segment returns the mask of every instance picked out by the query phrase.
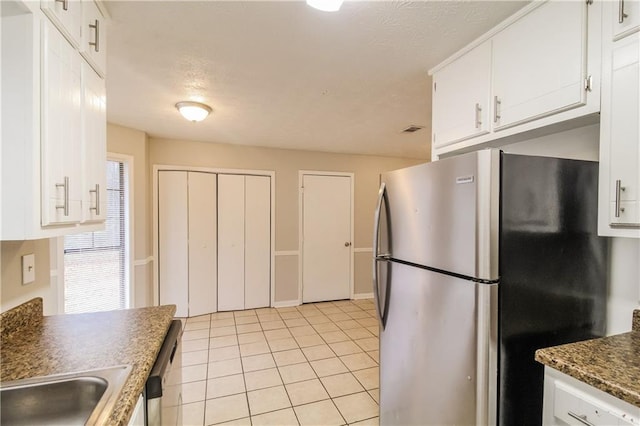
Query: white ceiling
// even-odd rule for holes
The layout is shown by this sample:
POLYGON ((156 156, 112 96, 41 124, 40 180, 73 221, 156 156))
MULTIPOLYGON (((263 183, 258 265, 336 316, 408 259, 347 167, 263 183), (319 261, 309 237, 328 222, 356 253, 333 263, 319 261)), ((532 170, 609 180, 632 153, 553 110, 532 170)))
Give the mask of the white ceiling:
POLYGON ((313 10, 302 1, 141 1, 108 1, 107 6, 110 13, 107 86, 108 121, 145 131, 152 137, 298 149, 425 158, 429 157, 431 101, 429 69, 526 4, 513 1, 347 1, 336 14, 313 10), (194 99, 206 103, 215 110, 204 122, 192 123, 182 118, 174 107, 175 102, 194 99), (413 134, 404 134, 400 131, 411 124, 427 127, 413 134))

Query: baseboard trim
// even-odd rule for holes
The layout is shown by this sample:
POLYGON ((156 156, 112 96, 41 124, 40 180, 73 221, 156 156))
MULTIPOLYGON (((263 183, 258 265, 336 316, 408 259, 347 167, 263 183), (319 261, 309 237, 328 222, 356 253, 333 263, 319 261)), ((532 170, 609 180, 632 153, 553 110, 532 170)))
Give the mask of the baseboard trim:
POLYGON ((299 300, 295 299, 297 300, 281 301, 274 302, 273 307, 276 308, 293 307, 298 306, 301 304, 299 300))
POLYGON ((353 297, 354 300, 365 299, 372 299, 374 296, 373 292, 369 292, 371 293, 362 293, 354 294, 353 297))

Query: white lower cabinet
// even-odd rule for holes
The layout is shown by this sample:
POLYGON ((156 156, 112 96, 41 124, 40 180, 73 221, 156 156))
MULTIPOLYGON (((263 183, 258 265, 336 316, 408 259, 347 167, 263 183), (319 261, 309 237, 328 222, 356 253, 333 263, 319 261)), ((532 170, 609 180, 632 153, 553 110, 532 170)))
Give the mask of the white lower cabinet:
POLYGON ((160 304, 173 304, 177 306, 176 317, 190 317, 220 311, 265 307, 270 306, 271 271, 271 181, 269 176, 256 176, 173 170, 158 170, 158 287, 160 304))
POLYGON ((145 417, 144 400, 143 395, 140 395, 135 406, 132 414, 128 423, 128 426, 145 426, 146 422, 145 421, 145 417))
POLYGON ((583 426, 587 425, 596 426, 627 426, 640 424, 640 408, 634 406, 602 391, 577 380, 552 368, 545 367, 544 392, 543 425, 548 426, 556 425, 561 426, 568 425, 583 426))

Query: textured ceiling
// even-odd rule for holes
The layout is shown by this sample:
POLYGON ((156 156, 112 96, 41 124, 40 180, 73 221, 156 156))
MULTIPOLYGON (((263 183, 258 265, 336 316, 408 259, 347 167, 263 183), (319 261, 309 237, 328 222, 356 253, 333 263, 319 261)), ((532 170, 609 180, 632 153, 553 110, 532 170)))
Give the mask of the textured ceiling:
POLYGON ((338 13, 326 13, 309 8, 303 1, 207 1, 203 2, 181 1, 108 1, 107 6, 110 13, 108 57, 108 121, 145 131, 152 137, 298 149, 425 158, 429 156, 431 102, 429 69, 523 6, 526 2, 496 1, 436 1, 422 2, 346 1, 338 13), (215 110, 204 122, 190 123, 183 119, 173 105, 182 99, 206 102, 215 110), (427 127, 413 134, 402 134, 401 130, 410 125, 427 127))

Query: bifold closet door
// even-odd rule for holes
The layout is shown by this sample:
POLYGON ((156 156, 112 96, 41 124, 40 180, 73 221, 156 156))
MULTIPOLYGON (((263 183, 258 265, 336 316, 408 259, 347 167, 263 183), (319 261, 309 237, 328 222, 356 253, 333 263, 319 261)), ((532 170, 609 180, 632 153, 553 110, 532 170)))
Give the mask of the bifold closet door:
POLYGON ((270 176, 245 176, 245 295, 244 308, 249 309, 270 306, 271 258, 271 191, 270 176))
POLYGON ((216 174, 189 171, 188 176, 188 278, 189 285, 188 310, 190 317, 211 313, 217 311, 217 252, 216 241, 217 237, 216 174))
POLYGON ((245 273, 245 218, 245 177, 241 175, 229 175, 219 174, 218 179, 218 310, 223 311, 244 309, 244 303, 245 293, 244 289, 245 273))
POLYGON ((176 304, 176 317, 185 317, 189 316, 188 305, 188 289, 189 267, 188 244, 188 211, 187 172, 179 171, 158 171, 158 230, 159 244, 158 251, 159 273, 159 301, 161 305, 170 304, 176 304))

